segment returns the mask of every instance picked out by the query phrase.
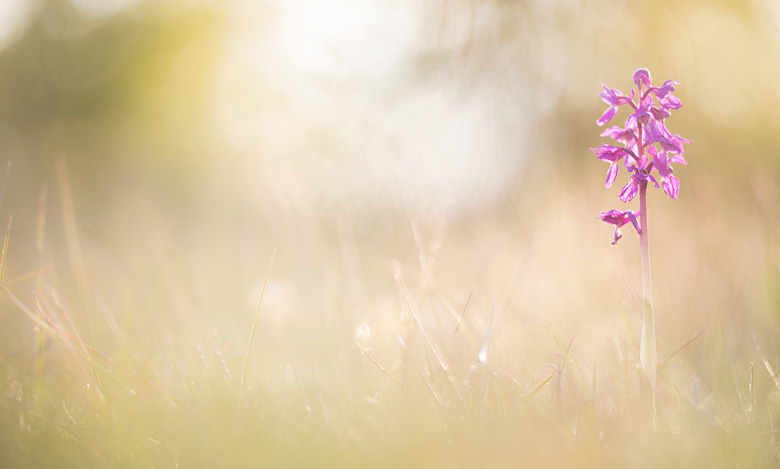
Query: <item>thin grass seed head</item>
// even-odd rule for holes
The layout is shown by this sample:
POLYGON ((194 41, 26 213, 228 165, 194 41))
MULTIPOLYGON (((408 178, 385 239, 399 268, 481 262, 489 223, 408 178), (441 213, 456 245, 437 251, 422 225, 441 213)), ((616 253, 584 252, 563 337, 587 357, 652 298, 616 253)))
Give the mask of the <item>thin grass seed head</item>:
MULTIPOLYGON (((591 149, 599 159, 609 163, 605 186, 610 187, 616 179, 621 165, 629 174, 629 180, 620 191, 619 199, 626 203, 631 201, 637 194, 641 185, 651 182, 657 188, 662 188, 671 198, 676 199, 679 193, 679 180, 673 173, 672 163, 685 164, 683 144, 693 142, 670 132, 666 126, 666 119, 671 116, 671 111, 682 108, 682 102, 672 94, 680 83, 669 79, 660 86, 652 86, 650 71, 641 67, 632 75, 635 86, 627 96, 620 91, 602 84, 603 92, 598 94, 609 107, 596 121, 598 127, 607 124, 616 116, 621 106, 627 105, 634 111, 627 118, 623 127, 615 126, 606 129, 600 136, 611 138, 620 145, 603 145, 591 149)), ((630 221, 639 235, 640 229, 637 221, 638 212, 630 211, 611 210, 602 213, 598 218, 615 226, 613 245, 623 236, 619 228, 630 221)))

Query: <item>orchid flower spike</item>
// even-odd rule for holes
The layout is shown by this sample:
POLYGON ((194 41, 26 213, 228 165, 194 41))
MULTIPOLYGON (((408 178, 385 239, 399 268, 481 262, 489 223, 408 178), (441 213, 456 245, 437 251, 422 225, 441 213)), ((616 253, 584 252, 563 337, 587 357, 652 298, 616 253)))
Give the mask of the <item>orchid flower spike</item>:
MULTIPOLYGON (((610 187, 617 178, 622 167, 628 172, 629 180, 620 191, 619 199, 624 202, 630 202, 644 185, 650 183, 657 188, 661 188, 671 199, 677 199, 680 188, 680 181, 674 174, 672 163, 686 165, 683 144, 693 142, 667 130, 666 122, 672 111, 682 108, 682 102, 672 94, 680 83, 669 79, 660 86, 653 86, 650 72, 643 67, 635 71, 632 78, 635 85, 627 95, 602 83, 603 92, 598 94, 609 107, 597 120, 597 125, 602 126, 612 121, 624 105, 632 110, 622 127, 615 125, 602 132, 600 136, 612 138, 618 145, 602 145, 591 149, 600 160, 609 163, 605 186, 610 187)), ((638 212, 614 210, 602 213, 600 219, 615 226, 614 244, 621 238, 620 227, 631 221, 639 229, 636 220, 638 212)))

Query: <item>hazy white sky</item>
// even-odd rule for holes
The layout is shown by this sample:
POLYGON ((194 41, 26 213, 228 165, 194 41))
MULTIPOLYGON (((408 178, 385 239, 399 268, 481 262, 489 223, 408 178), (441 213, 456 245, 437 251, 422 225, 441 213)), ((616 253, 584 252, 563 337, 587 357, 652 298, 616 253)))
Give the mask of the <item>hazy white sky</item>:
POLYGON ((287 171, 291 153, 296 153, 295 183, 308 188, 316 201, 394 206, 410 211, 456 211, 465 206, 479 206, 504 190, 523 155, 506 155, 523 136, 522 115, 513 114, 515 127, 509 128, 502 117, 513 110, 501 108, 507 97, 499 79, 489 74, 471 82, 455 69, 448 75, 424 76, 419 61, 454 47, 462 47, 481 28, 492 28, 498 20, 499 10, 474 11, 470 5, 451 5, 446 17, 433 21, 421 2, 406 0, 294 0, 277 2, 271 31, 258 27, 260 15, 268 11, 245 4, 236 10, 215 103, 222 131, 237 150, 274 163, 280 171, 287 171), (302 148, 302 142, 319 133, 327 136, 321 146, 302 148), (438 29, 442 20, 449 22, 445 31, 438 29))

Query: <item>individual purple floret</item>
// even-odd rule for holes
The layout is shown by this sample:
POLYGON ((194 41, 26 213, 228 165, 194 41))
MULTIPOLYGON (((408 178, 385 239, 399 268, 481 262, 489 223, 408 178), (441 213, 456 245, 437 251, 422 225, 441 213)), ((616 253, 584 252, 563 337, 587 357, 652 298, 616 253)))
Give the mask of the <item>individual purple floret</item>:
POLYGON ((642 233, 638 223, 637 218, 638 213, 636 213, 630 210, 623 212, 616 210, 611 210, 607 212, 601 212, 600 218, 601 220, 614 225, 614 238, 612 244, 615 245, 622 236, 621 227, 630 222, 631 222, 637 231, 637 233, 642 233))
MULTIPOLYGON (((657 188, 663 188, 664 192, 675 200, 679 195, 679 180, 673 173, 672 163, 685 164, 683 144, 693 142, 670 132, 666 126, 666 119, 670 117, 672 111, 682 107, 680 100, 672 94, 680 82, 669 80, 659 87, 652 86, 650 72, 646 69, 639 69, 632 75, 636 88, 632 88, 628 97, 620 91, 602 84, 603 92, 598 94, 609 107, 595 122, 600 126, 607 124, 616 116, 621 106, 627 105, 633 112, 627 117, 623 127, 613 126, 602 132, 601 136, 611 138, 617 142, 617 146, 603 144, 599 147, 591 148, 598 158, 610 164, 607 174, 605 187, 610 187, 616 179, 622 165, 629 174, 629 181, 624 185, 619 194, 619 199, 624 202, 629 202, 637 195, 641 187, 649 182, 657 188)), ((599 219, 616 226, 616 235, 613 245, 620 237, 618 228, 627 222, 623 219, 615 219, 603 216, 599 219), (615 221, 623 221, 619 226, 615 221)), ((640 228, 635 224, 638 234, 640 228)))

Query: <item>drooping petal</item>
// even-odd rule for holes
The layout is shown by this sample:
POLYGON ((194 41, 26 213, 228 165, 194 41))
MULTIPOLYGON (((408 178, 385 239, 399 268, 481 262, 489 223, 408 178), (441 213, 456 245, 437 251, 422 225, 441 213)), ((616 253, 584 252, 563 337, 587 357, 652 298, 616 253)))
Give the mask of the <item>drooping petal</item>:
POLYGON ((687 166, 687 162, 681 154, 671 154, 668 159, 668 163, 679 163, 687 166))
POLYGON ((658 121, 651 121, 644 127, 645 131, 645 144, 649 145, 653 143, 658 142, 665 138, 667 138, 665 134, 665 128, 662 120, 660 124, 658 121))
POLYGON ((657 153, 653 160, 654 166, 658 171, 658 172, 661 177, 665 177, 669 174, 670 170, 668 164, 667 153, 662 151, 657 153))
POLYGON ((638 193, 639 187, 634 177, 632 177, 629 181, 621 190, 619 194, 619 199, 624 202, 628 202, 632 200, 636 195, 638 193))
POLYGON ((616 226, 615 225, 613 236, 613 240, 611 243, 612 245, 616 245, 618 241, 622 238, 622 233, 620 229, 616 226))
POLYGON ((605 185, 605 187, 610 188, 613 183, 618 175, 619 165, 615 163, 612 163, 609 168, 605 185))
POLYGON ((613 117, 617 114, 618 110, 618 106, 611 106, 606 110, 596 122, 598 126, 602 126, 612 120, 613 117))
POLYGON ((675 110, 682 108, 682 104, 680 100, 675 95, 669 94, 663 98, 659 100, 663 108, 675 110))
POLYGON ((637 233, 637 234, 641 234, 641 229, 638 222, 637 217, 640 214, 637 210, 636 214, 632 211, 627 211, 626 214, 627 214, 629 219, 634 227, 637 233))
POLYGON ((616 245, 618 241, 622 238, 622 233, 618 226, 615 226, 613 235, 613 239, 611 243, 612 245, 616 245))
POLYGON ((669 176, 664 178, 662 182, 663 186, 664 192, 668 195, 673 199, 677 199, 679 191, 679 180, 674 175, 670 174, 669 176))

